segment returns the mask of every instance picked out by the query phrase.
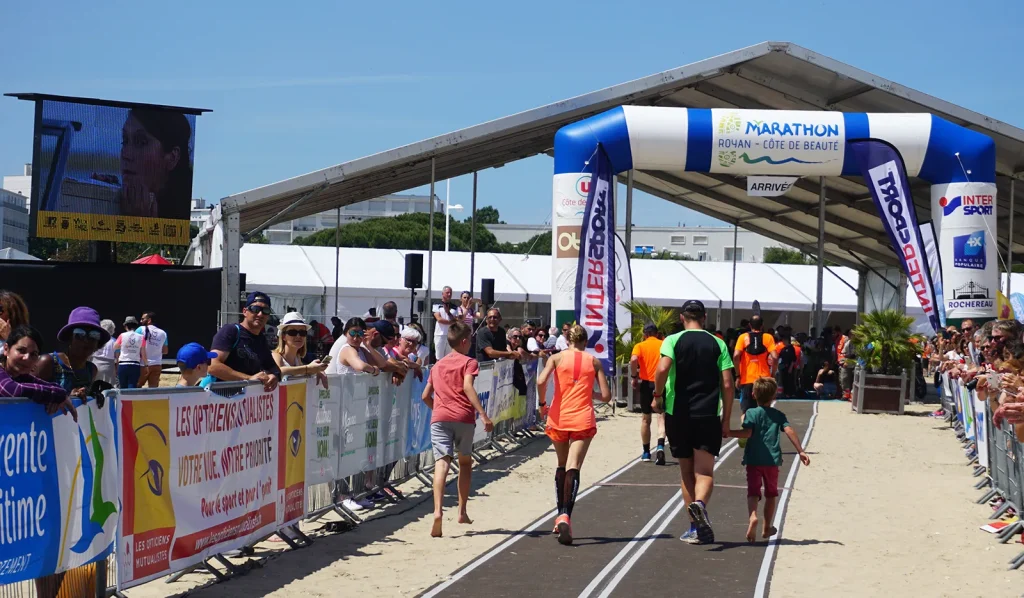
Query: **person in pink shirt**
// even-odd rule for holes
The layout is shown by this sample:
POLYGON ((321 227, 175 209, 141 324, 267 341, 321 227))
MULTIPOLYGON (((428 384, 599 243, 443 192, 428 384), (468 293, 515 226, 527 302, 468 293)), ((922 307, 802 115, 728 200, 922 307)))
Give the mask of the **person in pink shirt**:
POLYGON ((459 454, 458 490, 459 524, 471 524, 467 509, 473 463, 471 454, 477 413, 481 418, 488 433, 493 429, 493 424, 487 416, 474 388, 474 382, 479 372, 478 362, 469 356, 471 330, 466 324, 457 321, 451 324, 447 333, 447 343, 454 350, 438 361, 430 372, 430 377, 422 395, 422 401, 432 410, 431 425, 431 440, 436 461, 433 484, 434 516, 431 537, 441 537, 443 518, 442 507, 446 477, 456 450, 459 454))

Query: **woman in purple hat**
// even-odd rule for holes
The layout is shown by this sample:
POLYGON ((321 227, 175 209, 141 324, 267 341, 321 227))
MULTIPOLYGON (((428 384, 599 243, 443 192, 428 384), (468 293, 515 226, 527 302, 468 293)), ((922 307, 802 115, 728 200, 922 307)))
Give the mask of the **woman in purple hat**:
POLYGON ((36 374, 41 379, 55 383, 71 393, 78 389, 84 389, 88 392, 97 374, 97 368, 89 359, 98 349, 109 341, 111 335, 100 326, 100 317, 94 309, 87 307, 77 307, 70 313, 67 325, 59 331, 57 338, 67 349, 63 352, 55 352, 41 356, 38 362, 36 374))

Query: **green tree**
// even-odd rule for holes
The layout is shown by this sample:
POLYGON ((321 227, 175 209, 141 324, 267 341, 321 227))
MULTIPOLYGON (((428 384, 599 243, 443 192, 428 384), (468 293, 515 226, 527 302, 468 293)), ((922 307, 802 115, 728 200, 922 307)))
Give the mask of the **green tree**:
POLYGON ((914 357, 919 355, 926 341, 924 337, 912 333, 911 328, 914 322, 914 318, 906 316, 899 311, 890 309, 861 315, 862 323, 854 327, 851 332, 851 339, 858 357, 864 360, 869 370, 876 373, 892 375, 899 375, 901 371, 912 367, 914 357))
MULTIPOLYGON (((354 247, 427 250, 429 245, 429 215, 417 213, 385 218, 377 218, 344 225, 339 228, 339 242, 342 247, 354 247)), ((451 219, 450 224, 450 249, 454 251, 469 251, 472 224, 451 219)), ((486 227, 477 227, 475 243, 477 252, 501 252, 504 247, 486 227)), ((296 240, 293 244, 311 246, 335 246, 335 228, 323 230, 308 236, 296 240)), ((445 221, 443 217, 434 216, 434 249, 444 248, 445 221)))
MULTIPOLYGON (((506 224, 505 222, 500 220, 500 214, 498 210, 491 206, 484 206, 476 210, 476 218, 478 223, 483 224, 506 224)), ((466 224, 472 222, 473 216, 471 215, 465 219, 466 224)))
POLYGON ((769 247, 764 249, 763 260, 764 263, 775 264, 787 264, 808 265, 816 263, 814 259, 804 254, 797 250, 780 247, 769 247))
POLYGON ((622 364, 628 363, 634 346, 643 340, 643 329, 649 323, 653 323, 664 336, 670 334, 678 321, 678 314, 672 309, 652 305, 642 301, 627 301, 622 304, 632 315, 633 324, 630 328, 620 331, 616 339, 616 361, 622 364))

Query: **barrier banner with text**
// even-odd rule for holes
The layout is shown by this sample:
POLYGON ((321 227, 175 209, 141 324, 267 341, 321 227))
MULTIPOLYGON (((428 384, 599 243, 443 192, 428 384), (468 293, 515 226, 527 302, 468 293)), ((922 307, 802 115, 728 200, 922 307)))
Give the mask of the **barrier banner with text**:
POLYGON ((76 401, 79 421, 77 425, 69 414, 48 415, 41 405, 26 401, 5 405, 5 416, 0 424, 0 441, 3 445, 3 484, 0 493, 3 503, 3 512, 0 518, 0 584, 7 584, 49 575, 103 559, 112 551, 117 523, 118 500, 117 496, 116 417, 114 401, 107 399, 101 409, 93 400, 84 406, 76 401))
MULTIPOLYGON (((490 362, 481 365, 479 373, 475 381, 474 386, 481 404, 481 405, 490 418, 489 404, 494 390, 495 384, 494 367, 497 362, 490 362)), ((481 442, 488 439, 489 434, 485 429, 483 419, 477 413, 473 439, 474 444, 481 442)))
MULTIPOLYGON (((278 437, 280 441, 278 447, 278 500, 277 523, 278 527, 292 524, 304 516, 306 507, 305 494, 306 448, 307 440, 306 415, 307 381, 293 381, 280 384, 279 389, 280 411, 278 437)), ((309 386, 315 383, 311 380, 309 386)))
POLYGON ((513 384, 514 370, 514 362, 506 360, 495 362, 493 373, 494 387, 486 411, 494 424, 510 419, 522 417, 525 406, 524 401, 517 401, 517 393, 513 384))
POLYGON ((308 443, 306 449, 307 458, 306 477, 306 486, 332 482, 340 477, 337 473, 337 468, 340 457, 341 435, 341 415, 342 391, 340 379, 330 381, 327 389, 315 384, 313 380, 307 381, 307 405, 311 413, 307 420, 307 435, 308 443))
POLYGON ((202 389, 180 393, 130 392, 120 393, 120 487, 123 506, 118 533, 118 586, 124 589, 195 564, 217 553, 237 549, 276 530, 287 515, 293 515, 297 503, 304 507, 301 489, 296 500, 294 484, 301 484, 305 454, 300 460, 291 454, 303 445, 305 383, 283 384, 270 393, 257 385, 246 386, 245 391, 229 398, 202 389), (288 443, 282 443, 281 434, 288 434, 288 443))
POLYGON ((408 378, 406 383, 411 384, 410 397, 410 407, 408 421, 405 453, 405 457, 411 457, 420 453, 431 450, 432 446, 430 435, 430 425, 432 412, 421 399, 422 395, 430 376, 430 369, 424 372, 423 380, 418 380, 414 376, 410 382, 408 378))

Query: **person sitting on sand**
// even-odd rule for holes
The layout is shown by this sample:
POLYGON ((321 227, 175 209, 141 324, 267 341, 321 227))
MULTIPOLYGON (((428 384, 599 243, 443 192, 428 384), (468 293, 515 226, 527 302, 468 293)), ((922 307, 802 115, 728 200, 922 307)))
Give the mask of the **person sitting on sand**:
POLYGON ((763 484, 765 500, 762 539, 768 539, 778 532, 772 524, 777 504, 779 467, 783 464, 780 439, 783 431, 795 448, 801 462, 806 466, 810 464, 810 460, 804 450, 796 433, 783 412, 770 406, 776 397, 777 383, 772 377, 761 377, 754 382, 752 393, 758 407, 745 411, 741 430, 730 430, 730 436, 749 439, 744 450, 743 463, 746 467, 747 485, 748 527, 746 537, 749 542, 754 542, 758 523, 757 510, 763 484))
POLYGON ((475 417, 478 412, 488 433, 494 428, 486 413, 473 386, 479 371, 479 366, 477 361, 468 356, 471 339, 471 329, 464 323, 456 321, 449 326, 444 344, 453 350, 434 364, 421 398, 432 411, 431 422, 431 440, 436 461, 433 481, 434 515, 431 537, 441 537, 443 519, 442 506, 447 474, 456 448, 459 454, 458 490, 459 524, 472 524, 467 512, 467 504, 470 490, 473 459, 471 454, 475 427, 475 417))

